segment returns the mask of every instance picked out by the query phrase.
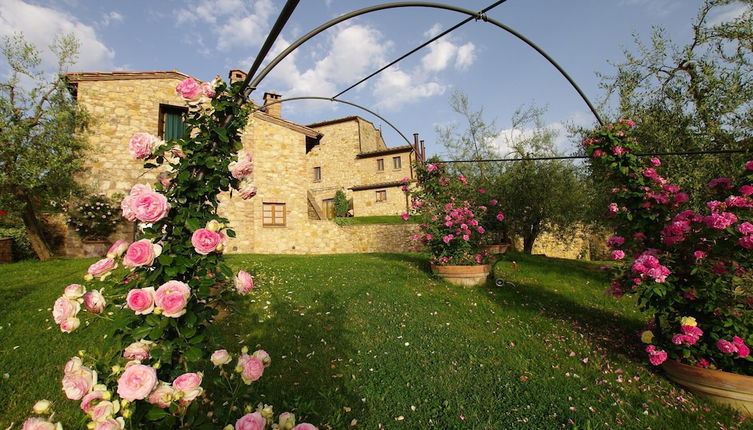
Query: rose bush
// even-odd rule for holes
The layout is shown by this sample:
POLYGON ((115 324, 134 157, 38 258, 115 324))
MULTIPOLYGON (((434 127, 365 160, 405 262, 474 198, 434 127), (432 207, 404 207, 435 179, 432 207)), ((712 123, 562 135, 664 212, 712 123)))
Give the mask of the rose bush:
MULTIPOLYGON (((254 287, 253 278, 245 270, 235 274, 222 260, 227 238, 236 236, 226 220, 218 215, 218 193, 239 190, 245 200, 256 192, 250 177, 253 170, 251 155, 241 152, 240 134, 250 113, 238 102, 242 84, 238 83, 229 88, 219 80, 202 84, 187 78, 175 90, 189 105, 187 137, 165 143, 145 133, 135 134, 129 143, 129 152, 147 168, 167 167, 155 185, 136 184, 121 203, 122 215, 129 221, 139 222, 139 239, 130 244, 121 240, 112 245, 104 258, 89 267, 82 284, 67 285, 53 307, 53 318, 63 332, 73 332, 82 326, 80 317, 114 319, 115 332, 107 335, 109 349, 95 355, 82 350, 65 365, 61 386, 69 399, 78 401, 85 418, 77 428, 100 430, 135 428, 164 429, 184 428, 201 429, 232 428, 265 428, 274 422, 273 407, 261 404, 253 414, 253 396, 247 386, 260 379, 272 360, 263 349, 248 355, 248 348, 241 348, 235 368, 225 368, 232 360, 231 353, 212 344, 205 331, 217 315, 217 303, 237 294, 249 294, 254 287)), ((29 418, 24 424, 25 429, 62 429, 62 424, 53 422, 54 411, 47 405, 33 408, 36 414, 49 416, 29 418)), ((282 415, 286 429, 295 426, 295 418, 288 413, 282 415)))
POLYGON ((660 175, 661 159, 636 156, 641 147, 633 136, 635 123, 628 119, 593 131, 583 141, 595 174, 603 178, 610 188, 611 200, 604 216, 614 225, 615 233, 608 241, 614 259, 622 260, 608 291, 612 295, 636 294, 643 309, 655 315, 640 339, 648 345, 644 348, 652 364, 659 365, 667 359, 677 359, 693 365, 753 375, 753 359, 749 354, 749 345, 753 344, 753 229, 753 162, 748 162, 740 183, 734 184, 730 178, 717 178, 709 183, 709 188, 716 193, 716 199, 707 202, 704 210, 696 211, 685 208, 690 197, 660 175))

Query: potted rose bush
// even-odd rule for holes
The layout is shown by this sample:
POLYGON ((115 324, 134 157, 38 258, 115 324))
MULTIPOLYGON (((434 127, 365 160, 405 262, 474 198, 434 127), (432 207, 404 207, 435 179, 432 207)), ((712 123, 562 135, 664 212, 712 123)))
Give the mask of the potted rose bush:
POLYGON ((608 292, 616 296, 635 293, 642 308, 654 316, 641 336, 647 359, 655 366, 663 365, 670 377, 694 390, 713 395, 749 414, 753 414, 753 358, 749 352, 753 341, 753 213, 753 161, 747 161, 737 183, 724 177, 714 179, 708 185, 716 194, 716 198, 706 202, 702 210, 687 209, 688 196, 660 175, 661 162, 659 158, 638 157, 639 145, 632 135, 636 124, 632 121, 622 120, 591 133, 583 142, 594 170, 611 188, 611 200, 604 215, 614 225, 615 233, 608 241, 613 259, 621 261, 608 292))
POLYGON ((105 194, 91 194, 63 208, 66 215, 68 225, 81 237, 85 257, 102 256, 110 245, 109 236, 113 234, 118 224, 121 220, 119 208, 105 194))
MULTIPOLYGON (((199 83, 190 78, 181 82, 175 90, 189 104, 188 137, 166 144, 153 136, 140 132, 128 142, 130 153, 148 168, 166 167, 156 185, 136 184, 121 203, 122 216, 139 224, 141 234, 133 244, 119 239, 100 260, 90 266, 81 283, 67 286, 52 308, 53 319, 63 332, 70 333, 83 328, 82 320, 114 319, 115 332, 106 335, 107 343, 92 351, 81 350, 62 367, 61 385, 66 397, 79 403, 83 419, 72 427, 98 430, 141 429, 214 429, 257 430, 266 428, 312 430, 315 426, 295 423, 295 416, 285 412, 276 418, 272 406, 257 402, 261 399, 250 390, 273 360, 265 350, 251 351, 245 346, 229 351, 214 343, 206 331, 217 315, 216 303, 234 294, 248 295, 254 288, 253 279, 245 270, 234 273, 222 260, 228 238, 236 236, 225 218, 218 215, 219 193, 237 190, 243 200, 256 194, 251 177, 253 166, 251 155, 243 152, 239 136, 250 112, 237 102, 243 85, 238 83, 229 88, 221 81, 199 83)), ((22 425, 27 430, 63 429, 61 423, 56 423, 50 401, 40 400, 33 408, 34 415, 22 425)))
MULTIPOLYGON (((460 285, 478 285, 484 283, 490 271, 490 253, 481 250, 481 239, 487 232, 482 222, 487 213, 496 209, 481 205, 460 197, 466 194, 469 187, 467 180, 461 175, 455 176, 448 173, 445 164, 436 161, 425 164, 416 165, 418 186, 410 192, 412 211, 421 217, 420 231, 412 238, 422 247, 428 250, 432 255, 430 262, 432 271, 452 283, 460 285)), ((503 218, 501 211, 497 211, 495 216, 500 222, 503 218)))

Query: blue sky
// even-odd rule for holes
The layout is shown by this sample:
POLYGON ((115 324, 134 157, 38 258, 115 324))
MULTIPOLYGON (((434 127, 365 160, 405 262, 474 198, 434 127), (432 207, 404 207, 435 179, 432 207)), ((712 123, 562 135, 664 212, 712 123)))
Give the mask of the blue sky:
MULTIPOLYGON (((55 0, 0 0, 0 35, 22 30, 28 39, 44 47, 55 34, 73 31, 82 42, 82 52, 74 71, 149 70, 177 70, 201 79, 210 79, 218 74, 225 78, 230 68, 248 68, 284 2, 280 0, 165 0, 155 1, 55 0)), ((427 143, 429 154, 443 151, 435 143, 435 125, 460 124, 460 118, 450 110, 448 100, 455 88, 466 92, 475 108, 483 106, 488 119, 496 119, 499 129, 509 128, 511 115, 519 105, 534 103, 548 106, 546 122, 559 129, 566 120, 590 126, 594 118, 578 95, 541 56, 512 36, 485 22, 472 22, 342 97, 375 110, 408 135, 417 131, 427 143)), ((487 15, 514 28, 543 48, 566 69, 595 104, 604 98, 595 72, 610 73, 613 69, 608 62, 621 60, 623 47, 631 48, 634 31, 647 40, 653 26, 663 26, 675 41, 682 44, 690 37, 690 24, 703 0, 508 0, 487 15)), ((264 91, 272 90, 288 96, 331 96, 445 28, 466 18, 460 14, 444 11, 414 8, 377 12, 346 22, 307 42, 265 79, 254 96, 258 100, 264 91)), ((381 2, 364 0, 302 0, 283 33, 277 51, 311 29, 342 13, 381 2)), ((283 105, 283 117, 303 124, 356 114, 382 125, 388 146, 405 144, 376 118, 349 107, 327 102, 291 102, 283 105)), ((484 8, 491 0, 443 0, 451 4, 473 10, 484 8)), ((563 133, 557 144, 566 152, 573 148, 563 133)), ((743 4, 736 4, 721 12, 732 14, 743 4)), ((48 55, 44 64, 52 64, 48 55)))

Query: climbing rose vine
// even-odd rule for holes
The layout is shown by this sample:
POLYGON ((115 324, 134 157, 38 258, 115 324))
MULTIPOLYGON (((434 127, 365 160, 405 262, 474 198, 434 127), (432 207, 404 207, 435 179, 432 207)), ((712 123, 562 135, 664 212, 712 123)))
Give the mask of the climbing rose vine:
MULTIPOLYGON (((81 318, 91 321, 99 319, 113 320, 114 332, 105 336, 106 342, 91 351, 81 351, 63 366, 62 389, 67 398, 78 402, 85 417, 80 428, 97 430, 177 428, 259 430, 264 428, 310 430, 316 427, 304 423, 296 426, 293 414, 285 412, 276 420, 271 406, 262 404, 255 407, 250 389, 273 360, 263 349, 251 353, 245 345, 233 352, 214 344, 206 332, 232 294, 249 295, 254 288, 253 276, 242 270, 235 275, 222 259, 229 238, 235 237, 228 220, 218 215, 219 193, 237 191, 243 199, 254 197, 255 187, 252 182, 253 158, 243 151, 239 136, 250 112, 237 102, 241 84, 227 85, 218 79, 201 84, 190 78, 181 82, 175 90, 189 105, 186 137, 168 143, 146 133, 136 133, 127 144, 131 156, 145 162, 144 168, 162 170, 155 185, 136 183, 122 202, 122 213, 125 219, 139 223, 139 239, 131 243, 119 239, 101 260, 91 265, 80 284, 68 285, 53 306, 53 319, 63 332, 82 330, 81 318)), ((37 415, 24 422, 24 430, 62 429, 61 423, 56 423, 50 402, 41 399, 32 410, 37 415)))
POLYGON ((658 157, 639 157, 640 147, 633 134, 636 123, 630 120, 622 120, 594 131, 582 141, 590 157, 594 174, 603 178, 610 188, 611 201, 605 211, 605 217, 614 226, 614 235, 606 242, 612 250, 612 258, 621 262, 608 291, 611 295, 637 294, 641 308, 654 315, 647 328, 640 336, 648 359, 654 365, 660 365, 668 359, 680 360, 692 365, 753 375, 753 358, 750 354, 750 346, 753 342, 753 185, 753 161, 747 162, 739 184, 726 177, 715 178, 708 185, 717 197, 707 202, 703 210, 696 211, 684 208, 690 197, 660 175, 661 161, 658 157))

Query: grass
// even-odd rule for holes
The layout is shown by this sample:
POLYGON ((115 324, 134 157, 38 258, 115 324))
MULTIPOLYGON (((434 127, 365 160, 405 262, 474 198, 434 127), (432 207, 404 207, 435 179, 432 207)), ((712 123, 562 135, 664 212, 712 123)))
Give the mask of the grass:
POLYGON ((370 216, 348 217, 339 217, 332 220, 340 226, 357 225, 386 224, 398 224, 416 222, 414 221, 404 221, 400 216, 392 215, 383 215, 379 216, 370 216))
MULTIPOLYGON (((516 286, 465 288, 451 286, 429 276, 426 257, 415 254, 369 254, 361 255, 303 256, 248 255, 229 256, 230 264, 255 274, 258 288, 236 313, 215 325, 213 339, 231 351, 241 343, 265 348, 273 357, 272 365, 256 385, 258 400, 274 405, 277 413, 290 409, 322 428, 406 429, 621 428, 753 428, 730 410, 709 403, 673 385, 644 361, 634 334, 642 327, 644 318, 629 299, 617 301, 602 294, 608 280, 597 264, 517 255, 506 256, 518 262, 517 272, 507 260, 496 265, 497 275, 513 281, 516 286)), ((102 341, 103 324, 99 322, 68 336, 58 332, 52 325, 49 307, 65 285, 78 280, 92 259, 44 262, 24 262, 0 266, 0 373, 9 375, 0 381, 0 430, 22 421, 35 400, 44 397, 55 401, 59 418, 71 423, 76 404, 61 398, 60 381, 63 363, 78 350, 102 341)))

